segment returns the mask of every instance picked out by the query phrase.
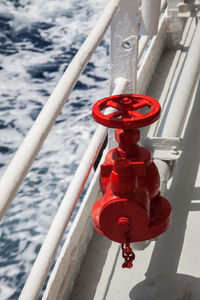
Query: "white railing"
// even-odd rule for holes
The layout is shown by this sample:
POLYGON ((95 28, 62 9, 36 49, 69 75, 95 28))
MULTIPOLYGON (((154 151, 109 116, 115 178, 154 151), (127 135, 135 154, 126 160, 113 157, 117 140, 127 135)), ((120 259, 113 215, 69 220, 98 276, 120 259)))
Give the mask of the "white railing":
MULTIPOLYGON (((102 39, 114 15, 121 3, 128 0, 111 0, 108 4, 98 22, 76 55, 63 75, 51 96, 42 110, 23 143, 15 155, 0 182, 0 188, 1 192, 0 199, 0 218, 2 218, 7 210, 19 188, 24 178, 29 170, 57 117, 61 111, 63 106, 73 89, 80 75, 83 71, 96 48, 102 39)), ((96 131, 90 144, 79 166, 64 198, 59 208, 44 242, 21 294, 20 299, 37 299, 54 257, 73 210, 78 200, 96 158, 107 133, 107 128, 99 126, 96 131)), ((115 82, 116 86, 114 93, 120 93, 126 90, 130 82, 125 78, 118 78, 115 82)), ((147 43, 143 43, 143 39, 141 39, 139 49, 139 58, 141 57, 147 43)), ((166 4, 166 0, 163 0, 160 13, 162 13, 166 4)))
POLYGON ((111 0, 108 4, 104 12, 96 25, 72 61, 60 80, 54 91, 51 95, 35 122, 21 146, 17 152, 3 176, 0 182, 0 188, 1 192, 0 199, 0 220, 3 217, 25 177, 37 155, 48 134, 62 109, 62 108, 73 89, 79 77, 83 71, 96 48, 102 39, 110 23, 115 12, 123 0, 111 0))
MULTIPOLYGON (((104 35, 115 13, 121 2, 126 0, 111 0, 107 6, 102 16, 72 61, 60 80, 32 127, 20 148, 18 150, 1 179, 0 184, 1 195, 0 196, 0 220, 2 219, 10 205, 24 179, 30 168, 53 125, 77 82, 79 77, 85 68, 88 62, 104 35)), ((149 40, 149 36, 142 36, 140 40, 139 47, 138 59, 140 59, 149 40)), ((162 13, 166 5, 167 0, 162 0, 160 13, 162 13)))

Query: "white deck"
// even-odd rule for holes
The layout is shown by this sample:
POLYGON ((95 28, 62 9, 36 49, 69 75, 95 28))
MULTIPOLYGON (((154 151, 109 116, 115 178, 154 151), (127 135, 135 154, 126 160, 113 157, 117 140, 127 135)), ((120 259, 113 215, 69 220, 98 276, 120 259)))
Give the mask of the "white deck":
MULTIPOLYGON (((154 300, 195 300, 200 299, 200 287, 199 283, 200 273, 200 228, 199 224, 200 214, 200 172, 199 168, 200 152, 200 136, 199 132, 200 124, 200 84, 196 90, 195 102, 190 112, 188 125, 184 134, 184 150, 180 159, 177 164, 171 184, 165 196, 171 203, 173 208, 172 223, 168 231, 160 237, 156 242, 152 242, 144 251, 136 251, 136 259, 132 269, 121 269, 122 262, 121 251, 118 245, 95 233, 77 281, 75 285, 71 300, 102 299, 111 300, 115 299, 154 300)), ((175 50, 163 53, 150 87, 147 93, 148 95, 159 99, 164 89, 164 84, 170 72, 170 68, 172 61, 175 56, 175 50)))

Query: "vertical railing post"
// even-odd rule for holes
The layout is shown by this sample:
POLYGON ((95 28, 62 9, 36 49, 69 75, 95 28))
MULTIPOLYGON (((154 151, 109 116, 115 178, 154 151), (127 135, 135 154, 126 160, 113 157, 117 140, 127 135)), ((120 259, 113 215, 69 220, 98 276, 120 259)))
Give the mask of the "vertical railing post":
POLYGON ((138 55, 139 26, 140 19, 139 2, 138 0, 127 0, 122 2, 112 21, 111 26, 111 45, 110 47, 111 63, 110 90, 111 88, 110 94, 112 94, 114 89, 116 79, 121 77, 125 79, 129 82, 129 87, 126 93, 136 92, 137 73, 138 55))

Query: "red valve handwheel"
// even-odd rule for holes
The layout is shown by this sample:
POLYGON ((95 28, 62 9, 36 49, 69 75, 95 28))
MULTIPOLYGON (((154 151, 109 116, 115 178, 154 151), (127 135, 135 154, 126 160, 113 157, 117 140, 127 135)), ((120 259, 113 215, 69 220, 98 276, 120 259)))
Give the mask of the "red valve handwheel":
POLYGON ((107 127, 113 128, 124 129, 130 129, 144 127, 149 125, 156 121, 159 118, 161 110, 160 105, 157 100, 151 97, 145 95, 135 94, 124 94, 120 95, 115 95, 110 97, 104 98, 95 103, 92 110, 94 120, 99 123, 107 127), (116 111, 105 114, 101 111, 108 108, 112 108, 116 111), (140 109, 145 107, 149 108, 150 112, 146 113, 142 113, 137 110, 141 110, 140 109))

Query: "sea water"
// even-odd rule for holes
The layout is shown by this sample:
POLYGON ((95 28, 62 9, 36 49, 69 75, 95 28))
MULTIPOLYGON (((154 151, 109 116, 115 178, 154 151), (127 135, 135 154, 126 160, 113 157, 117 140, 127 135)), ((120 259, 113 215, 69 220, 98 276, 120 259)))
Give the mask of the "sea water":
MULTIPOLYGON (((2 175, 13 156, 23 140, 64 71, 95 24, 107 1, 89 0, 80 1, 74 0, 9 0, 1 0, 0 5, 0 156, 0 175, 2 175)), ((0 299, 17 299, 22 288, 55 214, 75 171, 95 129, 96 125, 91 116, 91 109, 94 102, 103 97, 108 96, 108 67, 109 63, 108 54, 108 35, 103 40, 76 85, 75 89, 69 98, 24 182, 6 215, 0 227, 0 299)))

